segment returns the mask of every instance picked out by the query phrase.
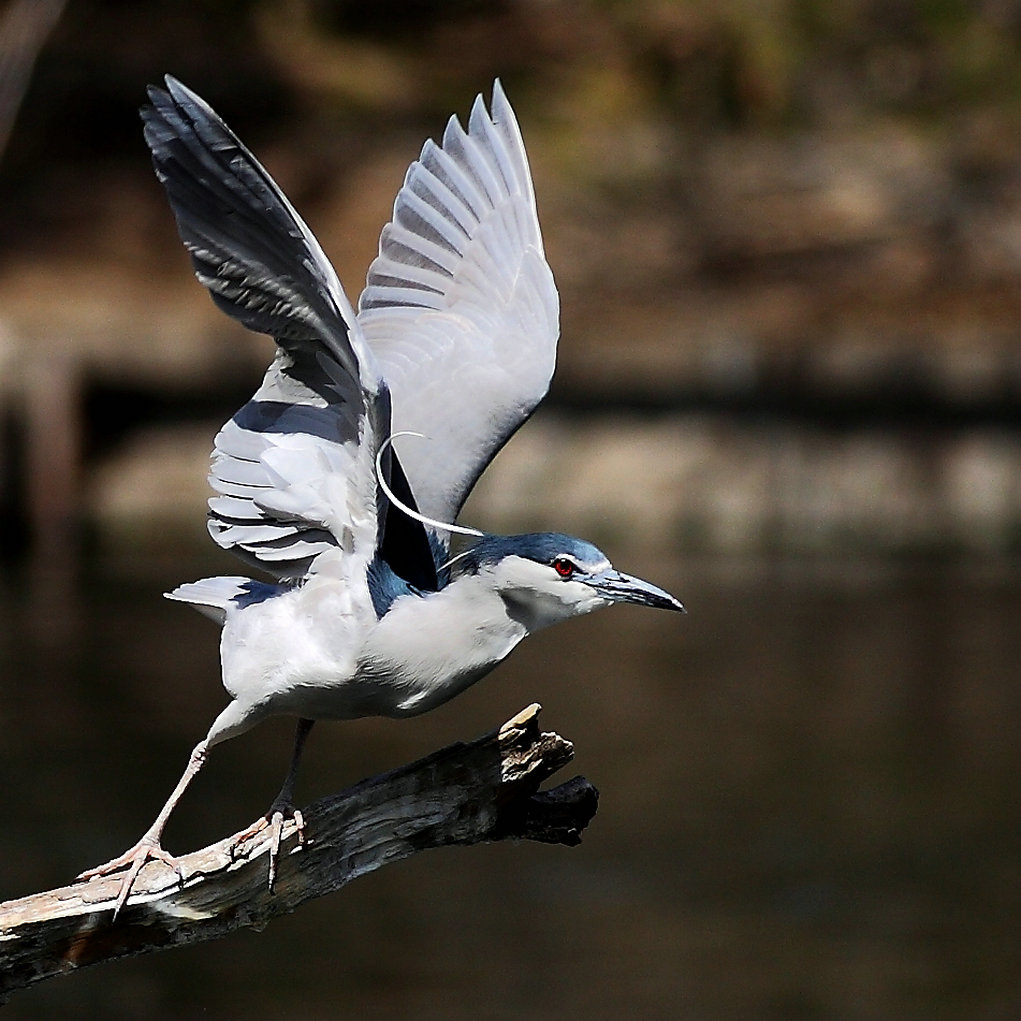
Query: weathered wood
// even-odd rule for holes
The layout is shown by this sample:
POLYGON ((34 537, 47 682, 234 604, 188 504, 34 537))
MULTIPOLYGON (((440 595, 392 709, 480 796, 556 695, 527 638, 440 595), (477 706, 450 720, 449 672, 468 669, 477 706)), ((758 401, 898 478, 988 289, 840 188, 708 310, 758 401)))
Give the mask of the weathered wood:
POLYGON ((539 705, 533 704, 500 728, 472 742, 454 744, 416 762, 365 781, 303 809, 307 842, 300 844, 293 822, 286 825, 275 892, 267 890, 269 838, 265 830, 237 848, 232 837, 178 859, 186 879, 180 884, 174 871, 163 863, 150 862, 141 870, 130 899, 114 923, 111 916, 121 874, 103 877, 0 904, 0 998, 15 989, 98 962, 218 938, 245 926, 258 929, 307 900, 336 890, 361 875, 429 848, 517 838, 574 845, 596 810, 597 792, 587 780, 578 777, 548 792, 537 793, 539 785, 573 758, 573 746, 559 735, 538 729, 539 705))

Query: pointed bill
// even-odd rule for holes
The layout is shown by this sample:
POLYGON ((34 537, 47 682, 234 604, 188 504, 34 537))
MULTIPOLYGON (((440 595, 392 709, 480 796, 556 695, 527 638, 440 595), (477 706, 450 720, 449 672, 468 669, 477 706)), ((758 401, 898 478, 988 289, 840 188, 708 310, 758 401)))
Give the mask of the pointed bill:
POLYGON ((605 598, 618 602, 625 602, 682 612, 686 612, 682 603, 666 591, 644 580, 610 569, 583 579, 589 585, 605 598))

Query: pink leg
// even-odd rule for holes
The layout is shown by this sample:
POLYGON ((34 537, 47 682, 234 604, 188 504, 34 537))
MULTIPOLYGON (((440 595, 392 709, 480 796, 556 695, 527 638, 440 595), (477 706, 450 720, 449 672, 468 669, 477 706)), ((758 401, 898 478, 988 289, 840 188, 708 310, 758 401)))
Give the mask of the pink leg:
POLYGON ((137 876, 148 860, 153 859, 162 861, 175 869, 183 884, 184 876, 176 859, 163 849, 160 842, 167 820, 191 781, 203 766, 207 755, 208 740, 202 740, 193 750, 184 773, 154 822, 138 842, 126 852, 101 866, 87 870, 79 875, 78 879, 86 880, 97 876, 110 874, 126 867, 128 871, 122 882, 115 905, 113 919, 117 917, 127 900, 137 876))
POLYGON ((271 828, 271 837, 268 886, 270 891, 274 890, 284 820, 289 817, 294 819, 297 829, 300 843, 304 842, 304 823, 301 812, 293 808, 293 792, 297 773, 305 742, 314 724, 313 720, 303 718, 298 720, 290 766, 280 791, 265 816, 246 830, 239 834, 235 841, 235 847, 264 830, 268 824, 271 828))

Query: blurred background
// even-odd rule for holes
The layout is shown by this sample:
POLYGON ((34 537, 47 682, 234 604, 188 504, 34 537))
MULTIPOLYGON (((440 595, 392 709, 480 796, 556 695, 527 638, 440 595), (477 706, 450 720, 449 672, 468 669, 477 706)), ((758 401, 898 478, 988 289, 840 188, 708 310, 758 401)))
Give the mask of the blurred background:
MULTIPOLYGON (((184 580, 241 570, 204 532, 205 470, 213 433, 256 387, 272 348, 219 314, 194 279, 142 140, 136 107, 167 71, 203 94, 256 152, 308 220, 355 300, 408 162, 499 75, 516 108, 532 164, 543 231, 563 305, 559 369, 549 399, 489 470, 462 517, 494 532, 552 528, 591 537, 622 567, 672 589, 690 608, 686 619, 625 607, 537 635, 486 682, 422 720, 324 725, 311 740, 297 795, 308 800, 498 724, 534 699, 545 704, 544 724, 576 742, 576 767, 602 790, 601 808, 579 849, 503 845, 435 852, 368 877, 258 934, 105 966, 15 995, 7 1016, 405 1018, 1000 1019, 1021 1016, 1021 686, 1021 402, 1021 3, 1014 0, 378 0, 181 0, 177 3, 8 0, 0 6, 0 806, 0 898, 46 889, 129 846, 150 822, 222 702, 215 627, 159 595, 184 580)), ((218 749, 167 829, 170 850, 193 849, 248 824, 276 793, 288 759, 291 724, 278 719, 218 749)))

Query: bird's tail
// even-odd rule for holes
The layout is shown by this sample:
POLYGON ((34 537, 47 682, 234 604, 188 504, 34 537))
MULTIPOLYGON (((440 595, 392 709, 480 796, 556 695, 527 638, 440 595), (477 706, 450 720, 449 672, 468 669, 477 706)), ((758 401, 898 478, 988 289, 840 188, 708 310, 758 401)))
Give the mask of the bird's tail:
POLYGON ((267 584, 243 577, 232 576, 207 578, 191 583, 184 584, 165 594, 166 598, 186 603, 222 625, 230 608, 242 606, 269 598, 282 590, 282 586, 267 584))

